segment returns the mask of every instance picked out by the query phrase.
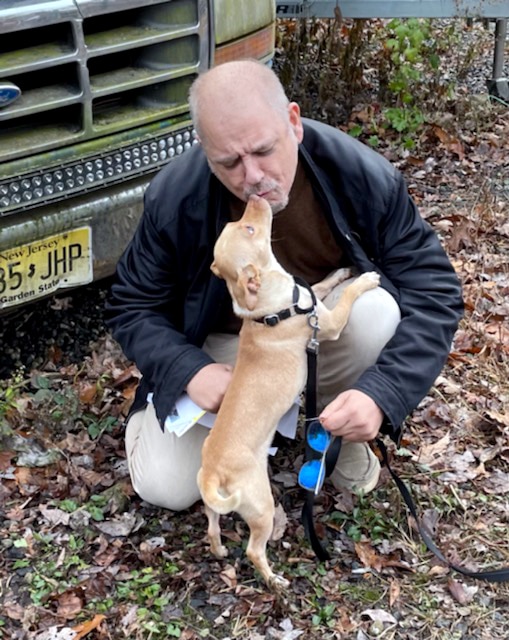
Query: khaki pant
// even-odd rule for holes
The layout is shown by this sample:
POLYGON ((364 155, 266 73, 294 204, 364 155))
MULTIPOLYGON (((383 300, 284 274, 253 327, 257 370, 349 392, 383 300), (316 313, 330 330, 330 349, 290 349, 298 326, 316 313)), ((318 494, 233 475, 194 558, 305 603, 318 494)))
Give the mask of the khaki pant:
MULTIPOLYGON (((133 487, 140 497, 152 504, 177 511, 188 508, 200 498, 196 477, 201 464, 201 449, 209 429, 197 424, 180 437, 161 430, 152 403, 146 409, 138 411, 130 419, 126 428, 126 448, 128 464, 133 487)), ((319 412, 342 391, 350 387, 367 367, 375 363, 381 350, 393 335, 401 318, 399 309, 393 297, 380 287, 366 292, 354 302, 349 321, 339 339, 321 343, 318 364, 318 383, 317 398, 319 412)), ((234 364, 239 337, 227 334, 210 334, 203 348, 218 362, 234 364)), ((334 289, 324 301, 328 307, 334 306, 342 290, 350 281, 346 281, 334 289)))

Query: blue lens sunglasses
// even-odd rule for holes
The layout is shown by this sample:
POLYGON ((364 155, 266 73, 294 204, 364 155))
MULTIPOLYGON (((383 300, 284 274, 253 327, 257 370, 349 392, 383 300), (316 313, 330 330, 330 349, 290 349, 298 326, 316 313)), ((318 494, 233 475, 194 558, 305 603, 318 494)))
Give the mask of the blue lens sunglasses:
POLYGON ((313 419, 310 423, 306 431, 306 438, 307 444, 312 451, 322 455, 318 458, 312 459, 304 463, 299 471, 298 480, 300 486, 305 489, 313 492, 316 496, 322 487, 325 478, 326 464, 326 455, 333 439, 330 432, 326 431, 317 419, 313 419))

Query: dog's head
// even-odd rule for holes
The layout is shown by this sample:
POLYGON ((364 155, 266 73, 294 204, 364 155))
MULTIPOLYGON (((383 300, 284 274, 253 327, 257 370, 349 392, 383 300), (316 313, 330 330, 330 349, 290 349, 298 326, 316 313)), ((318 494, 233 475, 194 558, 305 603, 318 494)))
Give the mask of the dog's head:
POLYGON ((261 283, 261 276, 263 271, 271 266, 275 260, 271 248, 272 211, 267 201, 255 195, 250 197, 243 215, 239 221, 228 223, 223 230, 216 242, 214 250, 214 261, 211 266, 212 273, 225 280, 234 304, 238 307, 252 311, 256 307, 257 296, 261 283))

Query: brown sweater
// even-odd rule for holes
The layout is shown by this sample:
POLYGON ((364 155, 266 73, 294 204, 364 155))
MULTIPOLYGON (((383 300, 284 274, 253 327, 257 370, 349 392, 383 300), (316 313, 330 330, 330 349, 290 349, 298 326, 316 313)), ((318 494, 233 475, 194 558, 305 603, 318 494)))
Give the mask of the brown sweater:
MULTIPOLYGON (((292 275, 301 277, 311 285, 320 281, 332 271, 343 265, 343 251, 338 245, 322 212, 320 205, 303 168, 299 163, 287 206, 284 210, 274 215, 272 230, 272 249, 279 263, 292 275)), ((214 331, 228 333, 236 333, 240 330, 241 320, 234 315, 229 296, 223 305, 214 331)), ((232 195, 230 201, 230 216, 232 221, 240 220, 246 204, 232 195)))

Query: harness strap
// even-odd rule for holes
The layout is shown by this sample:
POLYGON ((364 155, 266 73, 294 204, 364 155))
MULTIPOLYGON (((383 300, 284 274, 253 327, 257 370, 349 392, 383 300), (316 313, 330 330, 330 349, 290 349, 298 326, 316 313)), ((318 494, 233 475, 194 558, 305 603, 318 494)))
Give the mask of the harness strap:
POLYGON ((279 322, 299 314, 308 314, 314 311, 316 304, 316 297, 310 286, 305 281, 298 277, 294 277, 294 281, 295 283, 292 295, 292 306, 274 313, 266 315, 260 318, 255 318, 254 321, 271 327, 276 326, 279 322), (299 285, 304 287, 311 293, 312 303, 310 307, 303 308, 298 306, 299 292, 299 285))

